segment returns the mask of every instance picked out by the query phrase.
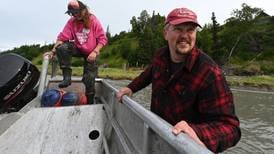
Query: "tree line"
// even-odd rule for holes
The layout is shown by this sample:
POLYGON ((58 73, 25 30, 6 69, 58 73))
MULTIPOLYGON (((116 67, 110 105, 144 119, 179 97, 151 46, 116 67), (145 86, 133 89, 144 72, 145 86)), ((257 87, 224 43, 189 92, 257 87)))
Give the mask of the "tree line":
MULTIPOLYGON (((243 2, 240 9, 232 10, 231 17, 226 20, 223 25, 220 25, 214 12, 212 12, 211 22, 205 25, 199 30, 197 38, 197 46, 212 57, 218 64, 224 67, 234 69, 240 73, 253 74, 265 74, 274 73, 274 63, 272 62, 274 57, 274 30, 274 17, 265 13, 263 9, 250 6, 243 2)), ((142 65, 144 66, 149 63, 156 49, 167 44, 163 36, 163 30, 165 17, 154 12, 151 16, 145 10, 141 12, 140 17, 132 17, 131 22, 131 31, 127 32, 123 31, 118 35, 111 37, 108 29, 107 33, 109 34, 109 45, 102 54, 103 63, 108 63, 110 57, 115 57, 116 53, 120 53, 121 57, 131 66, 138 67, 142 65)))
MULTIPOLYGON (((237 73, 237 71, 241 74, 274 74, 274 64, 273 60, 274 56, 274 17, 266 14, 262 8, 252 7, 244 3, 243 2, 240 9, 236 9, 232 11, 231 17, 226 20, 223 25, 220 25, 217 20, 216 14, 212 12, 211 22, 204 25, 197 34, 197 46, 212 57, 217 63, 224 67, 232 69, 237 73)), ((107 46, 103 48, 100 56, 99 63, 102 65, 112 67, 120 67, 125 64, 131 67, 144 67, 149 63, 156 49, 167 44, 163 36, 163 32, 165 17, 153 11, 152 16, 145 10, 143 10, 138 17, 133 16, 130 21, 131 26, 131 30, 127 32, 123 31, 111 37, 110 27, 108 27, 106 33, 109 41, 107 46)), ((53 44, 48 45, 25 45, 5 52, 14 52, 24 56, 38 64, 41 63, 41 54, 45 51, 51 49, 53 44)), ((74 59, 73 65, 77 66, 82 64, 79 59, 74 59)))

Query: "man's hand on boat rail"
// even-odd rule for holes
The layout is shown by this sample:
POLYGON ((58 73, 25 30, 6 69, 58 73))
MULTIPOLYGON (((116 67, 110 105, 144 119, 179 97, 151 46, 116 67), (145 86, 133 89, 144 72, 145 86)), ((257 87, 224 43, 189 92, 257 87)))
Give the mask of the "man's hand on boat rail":
POLYGON ((122 99, 123 95, 132 96, 133 93, 131 89, 127 87, 125 87, 121 88, 117 93, 116 96, 119 102, 122 102, 122 99))
POLYGON ((172 128, 172 133, 175 135, 177 135, 183 132, 184 133, 191 137, 192 139, 201 145, 205 147, 207 147, 204 144, 199 138, 195 132, 188 124, 186 121, 183 120, 179 122, 172 128))

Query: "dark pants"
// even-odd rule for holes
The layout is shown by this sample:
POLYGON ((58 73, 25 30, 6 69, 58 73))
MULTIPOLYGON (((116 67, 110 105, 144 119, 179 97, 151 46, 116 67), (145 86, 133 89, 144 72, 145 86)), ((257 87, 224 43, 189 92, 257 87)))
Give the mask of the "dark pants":
POLYGON ((87 59, 87 55, 82 54, 75 46, 73 43, 69 42, 64 42, 64 43, 60 45, 56 48, 57 54, 58 59, 59 63, 61 69, 70 69, 71 71, 71 64, 72 56, 75 57, 81 57, 84 59, 83 76, 82 80, 85 86, 86 90, 86 94, 90 95, 94 95, 95 93, 95 79, 98 73, 98 68, 97 63, 96 61, 92 62, 88 62, 87 59))

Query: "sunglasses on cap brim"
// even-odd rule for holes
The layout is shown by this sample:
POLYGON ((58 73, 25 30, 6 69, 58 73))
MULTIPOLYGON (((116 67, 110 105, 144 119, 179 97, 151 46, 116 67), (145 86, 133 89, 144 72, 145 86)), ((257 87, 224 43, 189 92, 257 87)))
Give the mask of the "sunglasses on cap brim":
POLYGON ((80 13, 81 10, 79 9, 75 9, 67 11, 68 16, 69 15, 73 15, 72 16, 77 14, 80 13))

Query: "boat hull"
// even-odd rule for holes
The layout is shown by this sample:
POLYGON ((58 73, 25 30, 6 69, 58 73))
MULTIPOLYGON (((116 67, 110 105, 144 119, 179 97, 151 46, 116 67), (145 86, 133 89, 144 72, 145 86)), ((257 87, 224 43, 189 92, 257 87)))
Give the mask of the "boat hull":
MULTIPOLYGON (((172 126, 168 123, 127 96, 123 96, 122 103, 118 101, 115 94, 118 90, 106 81, 102 79, 96 79, 96 104, 90 105, 83 105, 64 107, 41 107, 40 100, 44 90, 50 88, 55 88, 62 79, 59 77, 50 77, 47 75, 48 59, 45 57, 42 68, 38 90, 37 97, 25 106, 18 112, 8 115, 0 120, 0 153, 86 153, 127 154, 134 153, 149 154, 153 153, 157 154, 178 153, 211 153, 208 149, 204 148, 193 140, 187 135, 183 133, 177 136, 172 133, 172 126)), ((85 90, 80 78, 72 78, 72 85, 64 90, 73 91, 85 90)))

